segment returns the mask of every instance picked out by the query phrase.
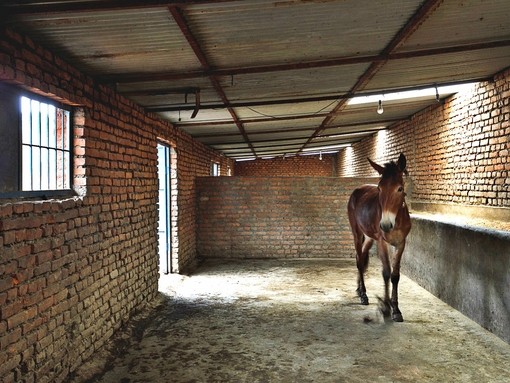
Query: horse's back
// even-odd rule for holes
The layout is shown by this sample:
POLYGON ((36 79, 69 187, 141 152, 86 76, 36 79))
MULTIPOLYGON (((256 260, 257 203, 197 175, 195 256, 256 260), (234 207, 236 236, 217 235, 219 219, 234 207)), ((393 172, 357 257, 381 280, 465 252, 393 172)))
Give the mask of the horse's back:
POLYGON ((377 185, 372 185, 366 184, 355 189, 351 194, 348 204, 348 216, 351 227, 354 231, 357 227, 365 234, 373 238, 376 236, 380 212, 379 213, 378 194, 377 185))
POLYGON ((348 210, 353 211, 363 205, 372 204, 377 201, 377 185, 366 184, 357 188, 351 193, 348 204, 348 210))

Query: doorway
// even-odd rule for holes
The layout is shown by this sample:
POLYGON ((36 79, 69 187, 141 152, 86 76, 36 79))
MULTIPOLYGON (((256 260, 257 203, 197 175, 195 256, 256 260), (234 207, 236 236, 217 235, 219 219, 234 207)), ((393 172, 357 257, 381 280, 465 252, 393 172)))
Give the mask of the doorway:
POLYGON ((177 243, 176 231, 177 201, 176 152, 174 148, 164 143, 158 143, 157 147, 158 153, 158 176, 159 186, 158 203, 159 207, 158 228, 158 240, 159 268, 160 274, 178 273, 178 265, 177 252, 173 250, 177 243))

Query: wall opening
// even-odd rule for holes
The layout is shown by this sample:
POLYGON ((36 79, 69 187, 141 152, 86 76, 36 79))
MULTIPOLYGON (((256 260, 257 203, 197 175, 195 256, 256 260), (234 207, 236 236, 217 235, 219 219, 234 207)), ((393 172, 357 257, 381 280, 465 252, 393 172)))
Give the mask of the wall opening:
POLYGON ((210 173, 211 176, 220 176, 220 164, 216 162, 211 162, 211 166, 210 173))
POLYGON ((68 197, 73 195, 74 184, 73 180, 76 164, 74 156, 74 114, 71 107, 42 96, 11 85, 0 84, 0 179, 0 197, 7 198, 23 198, 32 197, 36 198, 61 197, 68 197))
POLYGON ((177 218, 177 188, 176 165, 177 158, 175 149, 164 143, 158 143, 158 181, 159 185, 158 204, 159 209, 158 224, 158 240, 159 270, 161 274, 178 273, 178 257, 177 218))

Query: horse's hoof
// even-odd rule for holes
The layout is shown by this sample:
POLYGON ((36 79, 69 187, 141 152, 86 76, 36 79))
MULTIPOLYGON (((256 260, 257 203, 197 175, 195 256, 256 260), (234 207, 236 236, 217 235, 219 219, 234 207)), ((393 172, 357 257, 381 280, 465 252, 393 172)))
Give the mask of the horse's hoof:
POLYGON ((389 318, 391 313, 391 309, 389 303, 385 301, 378 297, 379 305, 378 303, 378 308, 380 312, 383 316, 385 318, 389 318))
POLYGON ((363 293, 359 287, 356 291, 360 299, 361 304, 364 305, 368 305, 369 303, 368 297, 364 291, 363 293))
POLYGON ((392 316, 393 321, 396 322, 404 322, 403 317, 401 313, 393 313, 392 316))

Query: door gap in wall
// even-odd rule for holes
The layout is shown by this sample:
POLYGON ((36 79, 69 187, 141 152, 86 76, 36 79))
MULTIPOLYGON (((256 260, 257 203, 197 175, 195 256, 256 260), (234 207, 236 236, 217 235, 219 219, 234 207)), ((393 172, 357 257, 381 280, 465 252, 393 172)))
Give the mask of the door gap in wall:
POLYGON ((160 274, 178 273, 178 267, 177 248, 178 244, 177 231, 177 188, 176 165, 177 158, 175 148, 163 143, 158 143, 158 178, 159 186, 158 203, 159 207, 158 228, 158 238, 159 268, 160 274))

